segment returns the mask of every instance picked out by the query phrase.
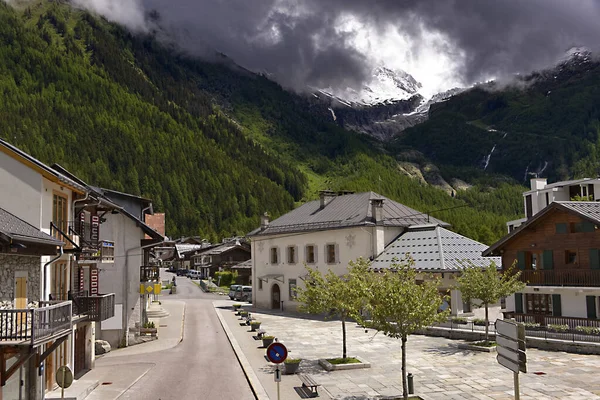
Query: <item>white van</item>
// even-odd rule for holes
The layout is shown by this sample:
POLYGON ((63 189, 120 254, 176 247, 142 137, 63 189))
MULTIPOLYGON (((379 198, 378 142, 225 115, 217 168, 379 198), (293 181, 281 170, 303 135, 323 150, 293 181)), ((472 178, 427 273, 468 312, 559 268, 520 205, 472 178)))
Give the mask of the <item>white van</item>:
POLYGON ((201 272, 197 270, 190 270, 188 273, 188 277, 192 279, 200 279, 201 276, 201 272))

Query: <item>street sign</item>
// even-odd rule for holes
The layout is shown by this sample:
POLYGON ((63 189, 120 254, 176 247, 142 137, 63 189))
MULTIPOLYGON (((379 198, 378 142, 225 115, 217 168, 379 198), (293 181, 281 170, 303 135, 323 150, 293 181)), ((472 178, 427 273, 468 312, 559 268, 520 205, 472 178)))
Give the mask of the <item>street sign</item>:
POLYGON ((503 336, 497 335, 496 340, 497 345, 498 347, 502 347, 515 351, 515 352, 521 350, 521 351, 525 351, 526 350, 524 341, 514 341, 503 336))
POLYGON ((499 364, 503 366, 517 374, 518 374, 519 371, 526 373, 526 364, 520 365, 506 358, 499 354, 497 356, 497 360, 499 364))
POLYGON ((510 349, 505 348, 501 346, 497 346, 497 353, 505 358, 509 359, 511 361, 520 365, 522 364, 525 365, 526 363, 526 353, 522 351, 514 351, 510 349))
POLYGON ((62 366, 60 367, 59 367, 56 373, 56 382, 58 386, 64 389, 70 387, 73 381, 73 375, 69 367, 67 366, 62 366))
POLYGON ((525 341, 525 333, 523 325, 515 323, 516 322, 497 319, 495 323, 496 333, 506 337, 507 338, 516 341, 520 340, 525 341))
POLYGON ((280 363, 284 362, 287 357, 288 353, 287 349, 282 343, 278 342, 274 342, 267 347, 266 354, 267 358, 272 362, 276 364, 280 364, 280 363))
POLYGON ((277 382, 281 382, 281 369, 280 371, 279 366, 277 366, 276 370, 275 368, 274 381, 277 382))

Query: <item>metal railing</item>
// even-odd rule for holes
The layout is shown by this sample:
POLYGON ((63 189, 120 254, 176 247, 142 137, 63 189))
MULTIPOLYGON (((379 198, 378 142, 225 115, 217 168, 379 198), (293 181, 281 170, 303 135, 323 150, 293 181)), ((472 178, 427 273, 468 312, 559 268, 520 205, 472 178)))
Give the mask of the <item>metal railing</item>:
POLYGON ((99 226, 94 226, 88 222, 78 221, 54 221, 50 223, 50 235, 58 239, 66 242, 67 247, 77 247, 81 249, 98 249, 99 241, 99 226))
POLYGON ((98 322, 111 318, 115 315, 115 293, 107 294, 92 296, 80 297, 79 300, 86 314, 92 320, 98 322))
POLYGON ((520 280, 523 282, 533 286, 568 286, 583 287, 600 286, 600 270, 584 269, 558 269, 556 270, 525 270, 521 271, 520 280))
POLYGON ((146 282, 153 281, 158 282, 160 279, 160 270, 159 266, 141 266, 140 269, 140 282, 146 282))
POLYGON ((584 327, 591 327, 600 328, 600 320, 596 319, 592 319, 571 317, 566 317, 550 316, 538 314, 529 314, 521 313, 505 312, 504 314, 505 318, 514 318, 516 322, 531 323, 535 324, 536 323, 543 327, 551 325, 563 325, 569 326, 569 329, 574 329, 579 326, 584 327))
POLYGON ((41 307, 28 309, 10 309, 0 310, 0 343, 7 342, 36 346, 54 338, 69 334, 72 329, 72 303, 69 301, 52 301, 50 302, 40 302, 41 307))

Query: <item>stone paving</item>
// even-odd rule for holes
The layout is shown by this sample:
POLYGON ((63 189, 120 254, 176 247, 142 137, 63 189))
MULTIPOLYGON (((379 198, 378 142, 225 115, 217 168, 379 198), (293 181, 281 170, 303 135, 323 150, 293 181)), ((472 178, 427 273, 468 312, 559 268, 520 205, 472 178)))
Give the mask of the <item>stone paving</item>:
MULTIPOLYGON (((353 323, 347 324, 347 347, 349 356, 359 356, 371 363, 371 369, 326 372, 317 365, 318 358, 340 357, 342 350, 340 321, 324 321, 263 311, 253 310, 253 316, 262 322, 262 328, 285 344, 291 352, 290 357, 304 358, 300 371, 312 374, 332 399, 373 399, 379 396, 394 396, 402 394, 400 342, 370 330, 366 330, 353 323)), ((415 393, 425 395, 429 399, 513 399, 513 373, 497 363, 495 353, 484 353, 458 349, 457 345, 460 341, 443 338, 412 335, 407 342, 407 370, 414 375, 415 393)), ((571 354, 528 349, 528 374, 520 374, 521 399, 600 399, 600 356, 571 354)), ((218 302, 224 305, 230 302, 218 302)))

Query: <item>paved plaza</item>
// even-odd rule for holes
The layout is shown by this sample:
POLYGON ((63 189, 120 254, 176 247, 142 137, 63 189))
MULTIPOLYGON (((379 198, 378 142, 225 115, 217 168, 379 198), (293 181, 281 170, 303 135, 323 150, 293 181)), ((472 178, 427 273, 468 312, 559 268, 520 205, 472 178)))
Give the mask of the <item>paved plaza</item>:
MULTIPOLYGON (((337 321, 326 321, 250 309, 256 319, 262 322, 262 328, 285 344, 290 351, 290 357, 303 359, 300 372, 310 373, 322 386, 320 392, 321 398, 343 399, 375 399, 381 396, 393 396, 402 394, 400 341, 388 338, 371 330, 366 330, 353 323, 347 324, 348 356, 360 356, 372 364, 370 369, 327 372, 319 367, 316 361, 320 358, 342 357, 341 323, 337 321)), ((495 353, 484 353, 458 349, 456 345, 462 341, 443 338, 414 335, 409 337, 407 348, 408 371, 414 375, 415 393, 431 399, 513 399, 513 373, 497 363, 495 353)), ((571 354, 528 349, 528 374, 520 374, 521 399, 600 399, 600 356, 571 354)), ((264 349, 260 349, 260 343, 252 339, 247 327, 240 326, 238 318, 231 310, 230 301, 215 301, 215 306, 230 330, 241 351, 271 399, 275 399, 272 366, 264 358, 264 349)), ((282 382, 282 399, 300 398, 300 380, 295 376, 284 376, 282 382)))

